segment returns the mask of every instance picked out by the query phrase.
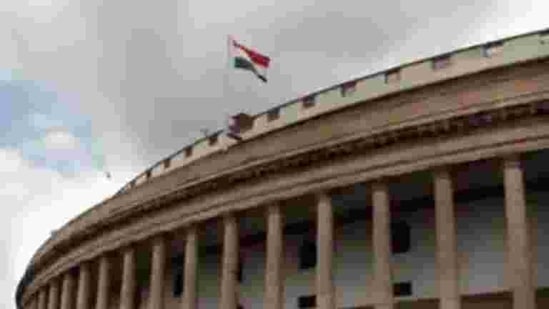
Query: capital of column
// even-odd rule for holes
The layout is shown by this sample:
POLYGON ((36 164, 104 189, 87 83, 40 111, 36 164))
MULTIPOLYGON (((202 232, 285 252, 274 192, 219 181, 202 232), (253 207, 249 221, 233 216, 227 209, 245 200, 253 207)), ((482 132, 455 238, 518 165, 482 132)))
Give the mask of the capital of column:
POLYGON ((520 168, 522 167, 520 154, 509 154, 503 157, 502 156, 503 164, 504 168, 520 168))
POLYGON ((383 192, 388 190, 388 187, 386 179, 378 179, 370 183, 370 187, 372 191, 372 193, 375 192, 383 192))
POLYGON ((434 179, 450 179, 451 181, 452 175, 452 168, 448 166, 438 166, 433 169, 432 170, 432 174, 434 179))

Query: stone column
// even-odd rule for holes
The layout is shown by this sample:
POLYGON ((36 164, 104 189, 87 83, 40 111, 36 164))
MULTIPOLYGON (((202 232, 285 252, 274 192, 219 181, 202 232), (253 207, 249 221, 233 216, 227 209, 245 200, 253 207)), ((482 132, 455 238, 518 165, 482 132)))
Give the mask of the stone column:
POLYGON ((317 257, 316 280, 316 294, 317 308, 322 309, 335 309, 333 276, 333 252, 334 248, 333 223, 333 216, 332 205, 330 196, 325 192, 317 193, 317 257))
POLYGON ((267 207, 267 228, 266 251, 265 279, 264 302, 264 308, 269 309, 283 309, 283 293, 282 274, 281 274, 284 255, 283 240, 283 223, 281 211, 279 204, 274 204, 267 207))
POLYGON ((187 230, 186 234, 184 270, 184 286, 182 308, 185 309, 196 309, 197 273, 197 269, 198 265, 197 260, 197 230, 196 226, 190 226, 187 230))
POLYGON ((60 309, 73 309, 74 304, 73 301, 74 279, 69 270, 64 276, 62 286, 61 305, 60 309))
POLYGON ((42 288, 39 293, 38 309, 47 309, 47 292, 46 288, 42 288))
POLYGON ((373 239, 374 261, 374 271, 375 283, 373 296, 375 301, 375 309, 386 309, 393 308, 392 278, 391 273, 391 253, 390 212, 389 196, 387 184, 383 182, 375 182, 372 186, 373 220, 373 239))
POLYGON ((38 295, 33 295, 31 298, 24 307, 32 309, 37 309, 38 301, 38 295))
POLYGON ((455 216, 453 197, 453 188, 451 174, 447 169, 440 169, 433 172, 434 180, 434 192, 436 223, 436 249, 438 286, 439 304, 439 308, 444 309, 460 309, 459 273, 457 260, 455 216))
POLYGON ((135 258, 135 251, 133 247, 128 247, 124 250, 123 257, 123 270, 121 287, 120 298, 120 309, 134 309, 134 300, 136 284, 135 278, 136 278, 135 271, 136 273, 135 258))
POLYGON ((533 287, 533 273, 532 260, 530 254, 530 245, 528 220, 526 207, 523 174, 518 156, 513 156, 504 159, 504 178, 505 206, 507 234, 508 262, 508 286, 511 288, 513 296, 513 308, 518 309, 535 309, 535 291, 533 287))
POLYGON ((88 309, 89 299, 89 291, 90 277, 89 264, 85 262, 80 265, 79 279, 78 284, 77 301, 76 308, 81 309, 88 309))
POLYGON ((163 292, 164 276, 166 253, 166 247, 165 240, 163 235, 159 235, 154 238, 152 248, 152 261, 150 287, 149 309, 163 309, 163 292))
POLYGON ((48 307, 48 309, 58 309, 59 303, 59 284, 57 279, 54 279, 50 282, 49 286, 48 307))
POLYGON ((226 214, 223 219, 224 227, 223 252, 222 261, 221 288, 221 292, 219 308, 224 309, 235 309, 237 306, 237 289, 238 253, 239 240, 238 237, 238 224, 237 219, 234 214, 226 214))
POLYGON ((109 258, 106 254, 100 257, 99 266, 99 271, 97 291, 96 309, 108 309, 109 287, 109 279, 110 263, 109 258))
POLYGON ((34 309, 38 309, 39 301, 39 294, 36 294, 33 299, 32 304, 32 308, 34 309))

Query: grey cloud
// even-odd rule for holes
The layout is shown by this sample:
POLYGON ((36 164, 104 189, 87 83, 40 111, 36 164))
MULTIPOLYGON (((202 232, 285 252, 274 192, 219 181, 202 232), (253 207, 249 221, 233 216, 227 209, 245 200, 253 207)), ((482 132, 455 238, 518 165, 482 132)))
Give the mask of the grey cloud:
MULTIPOLYGON (((30 18, 21 19, 6 13, 14 8, 2 9, 0 23, 0 66, 24 70, 27 79, 47 80, 59 91, 77 93, 80 110, 91 117, 94 134, 100 137, 111 168, 128 172, 158 160, 200 136, 200 129, 205 128, 212 130, 223 127, 226 115, 242 111, 255 113, 309 92, 392 65, 460 47, 471 39, 476 40, 484 33, 496 33, 505 25, 493 23, 497 15, 506 15, 500 19, 508 22, 516 12, 507 12, 500 2, 464 0, 442 1, 395 1, 331 1, 293 0, 225 1, 212 0, 168 1, 70 1, 60 14, 48 23, 36 24, 30 18), (226 34, 233 34, 243 42, 268 54, 274 60, 268 73, 269 83, 264 85, 246 72, 231 71, 227 89, 223 90, 226 67, 226 34)), ((29 205, 22 205, 18 211, 29 211, 29 205)), ((539 20, 546 23, 544 15, 539 20)))
MULTIPOLYGON (((27 24, 15 33, 19 43, 20 55, 27 68, 39 71, 41 76, 63 81, 64 88, 76 90, 82 97, 82 109, 93 115, 95 133, 119 131, 119 138, 126 137, 126 144, 133 143, 142 149, 131 154, 150 163, 190 142, 205 126, 213 130, 223 125, 226 115, 240 111, 258 112, 293 98, 371 70, 388 57, 394 57, 390 62, 395 64, 439 51, 459 43, 460 29, 466 25, 479 24, 485 13, 492 9, 493 2, 454 1, 441 3, 428 1, 337 2, 329 1, 264 1, 252 4, 192 0, 187 2, 165 1, 159 3, 124 1, 96 1, 72 2, 52 24, 43 27, 27 24), (253 76, 231 71, 229 85, 223 94, 224 75, 226 71, 226 34, 234 34, 248 44, 269 55, 273 59, 267 86, 256 82, 253 76), (433 39, 429 45, 424 43, 429 37, 433 39), (95 100, 97 95, 104 97, 103 101, 95 100)), ((109 154, 121 151, 113 134, 105 134, 109 154)))

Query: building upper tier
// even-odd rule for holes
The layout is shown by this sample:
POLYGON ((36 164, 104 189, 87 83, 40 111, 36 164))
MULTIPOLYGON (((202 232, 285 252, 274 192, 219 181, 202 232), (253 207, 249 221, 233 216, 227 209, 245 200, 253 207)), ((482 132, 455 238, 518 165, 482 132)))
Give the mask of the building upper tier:
MULTIPOLYGON (((405 64, 386 70, 352 80, 309 94, 255 115, 238 114, 234 119, 233 128, 244 141, 249 140, 282 128, 302 122, 319 115, 384 96, 465 75, 543 57, 549 55, 549 29, 544 30, 468 47, 441 55, 405 64)), ((219 130, 206 137, 195 141, 155 164, 140 174, 123 187, 115 196, 126 192, 144 183, 150 179, 166 173, 217 152, 224 151, 238 142, 227 136, 223 130, 219 130)))

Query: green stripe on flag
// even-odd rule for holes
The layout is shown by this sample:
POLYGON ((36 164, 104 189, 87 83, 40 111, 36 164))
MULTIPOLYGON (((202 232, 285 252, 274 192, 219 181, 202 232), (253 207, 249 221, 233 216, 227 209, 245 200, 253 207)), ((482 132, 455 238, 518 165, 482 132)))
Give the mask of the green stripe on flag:
POLYGON ((238 68, 253 71, 255 74, 256 70, 252 63, 246 59, 241 57, 236 57, 234 60, 234 64, 235 68, 238 68))
POLYGON ((237 68, 247 70, 252 72, 260 79, 264 82, 268 82, 267 81, 266 77, 258 73, 254 65, 248 60, 242 57, 235 57, 234 60, 234 67, 237 68))

